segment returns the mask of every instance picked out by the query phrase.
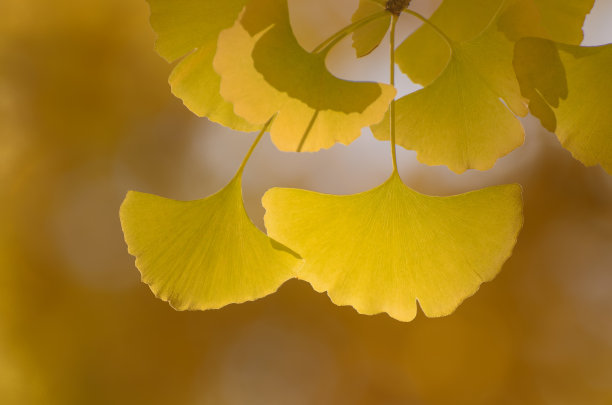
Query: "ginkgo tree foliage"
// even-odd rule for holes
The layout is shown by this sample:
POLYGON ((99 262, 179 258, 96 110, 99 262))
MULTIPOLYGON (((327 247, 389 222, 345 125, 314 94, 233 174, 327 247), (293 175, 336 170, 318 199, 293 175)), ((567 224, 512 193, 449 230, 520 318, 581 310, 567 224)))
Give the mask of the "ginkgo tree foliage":
POLYGON ((523 222, 520 185, 499 185, 448 197, 426 196, 404 185, 397 170, 396 145, 416 151, 418 160, 427 165, 445 165, 458 174, 470 169, 487 170, 500 158, 523 144, 524 132, 520 119, 530 112, 583 164, 600 165, 612 175, 612 45, 582 47, 582 25, 595 0, 444 0, 429 19, 411 9, 409 0, 359 0, 351 23, 312 49, 304 49, 293 35, 287 0, 150 0, 151 24, 157 34, 156 51, 170 62, 178 61, 169 79, 173 93, 194 113, 237 131, 260 132, 234 177, 216 194, 194 201, 178 201, 130 190, 121 207, 120 217, 129 252, 136 257, 136 266, 154 294, 178 309, 206 310, 257 299, 273 293, 289 278, 303 279, 338 305, 350 305, 362 314, 386 313, 402 322, 414 319, 418 305, 428 317, 448 315, 484 282, 492 280, 512 253, 523 222), (267 132, 280 151, 315 152, 338 143, 351 144, 367 126, 378 140, 390 141, 393 169, 387 181, 375 188, 355 195, 331 195, 296 189, 273 188, 263 195, 266 234, 253 225, 243 206, 241 180, 247 161, 267 132), (338 43, 350 35, 357 58, 374 51, 389 34, 389 83, 348 81, 334 76, 326 67, 326 56, 338 43), (424 88, 396 99, 395 81, 396 67, 424 88), (395 38, 398 18, 417 18, 423 24, 407 38, 395 38))

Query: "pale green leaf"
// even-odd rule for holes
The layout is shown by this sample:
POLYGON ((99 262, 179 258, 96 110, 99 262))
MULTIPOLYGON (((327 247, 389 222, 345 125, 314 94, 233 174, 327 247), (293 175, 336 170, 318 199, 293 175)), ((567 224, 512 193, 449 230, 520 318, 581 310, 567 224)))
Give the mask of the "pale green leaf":
POLYGON ((169 80, 173 94, 180 98, 189 109, 199 116, 203 116, 230 128, 243 131, 253 131, 258 128, 242 118, 235 115, 230 104, 220 96, 220 79, 212 67, 212 63, 219 33, 224 29, 231 26, 248 0, 226 0, 222 1, 206 0, 148 0, 151 10, 151 24, 157 35, 156 48, 159 54, 170 62, 184 57, 173 70, 169 80))
MULTIPOLYGON (((362 57, 367 55, 373 51, 380 43, 385 36, 390 26, 392 16, 390 12, 386 17, 375 20, 358 29, 354 32, 352 37, 353 41, 352 45, 356 52, 357 57, 362 57)), ((377 0, 360 0, 358 8, 352 17, 352 21, 355 22, 386 9, 385 5, 387 1, 377 0)))
MULTIPOLYGON (((515 115, 526 116, 527 108, 519 88, 512 65, 513 44, 492 25, 485 32, 471 40, 453 44, 452 56, 442 74, 427 87, 400 98, 396 104, 396 143, 410 150, 416 150, 418 160, 429 165, 445 165, 455 172, 460 173, 468 169, 486 170, 491 168, 497 159, 521 145, 524 139, 524 130, 515 115)), ((384 120, 379 124, 372 127, 375 136, 382 140, 390 139, 388 120, 384 120)))
POLYGON ((240 176, 238 174, 227 186, 217 193, 204 199, 192 201, 178 201, 130 190, 120 209, 120 218, 129 253, 136 257, 136 265, 141 273, 143 282, 147 283, 156 296, 169 303, 177 310, 202 310, 222 307, 228 304, 254 300, 272 293, 283 283, 294 276, 294 272, 300 261, 286 249, 270 239, 253 225, 243 207, 240 176))
POLYGON ((249 3, 240 21, 220 35, 214 66, 222 77, 221 94, 234 105, 234 111, 250 122, 262 124, 278 112, 270 132, 273 141, 278 148, 284 151, 313 151, 331 147, 336 141, 347 145, 359 136, 362 128, 380 121, 395 93, 395 89, 388 85, 366 82, 353 82, 336 78, 325 67, 325 54, 309 53, 300 46, 292 33, 286 0, 260 0, 254 5, 249 3))
POLYGON ((326 291, 333 302, 339 305, 350 305, 363 314, 387 313, 398 320, 409 321, 415 317, 418 303, 427 316, 434 317, 450 314, 466 298, 474 294, 481 283, 492 280, 511 253, 522 224, 522 202, 520 185, 497 186, 450 197, 433 197, 420 194, 405 186, 395 172, 388 181, 375 189, 359 194, 343 196, 329 195, 294 189, 271 189, 264 195, 265 223, 270 236, 290 246, 305 259, 305 264, 298 272, 298 278, 306 280, 319 292, 326 291))
POLYGON ((571 152, 574 157, 588 166, 599 164, 612 175, 612 44, 595 47, 583 47, 556 43, 547 40, 535 38, 526 38, 517 42, 514 61, 523 94, 530 98, 530 111, 538 117, 546 128, 555 132, 563 146, 571 152))

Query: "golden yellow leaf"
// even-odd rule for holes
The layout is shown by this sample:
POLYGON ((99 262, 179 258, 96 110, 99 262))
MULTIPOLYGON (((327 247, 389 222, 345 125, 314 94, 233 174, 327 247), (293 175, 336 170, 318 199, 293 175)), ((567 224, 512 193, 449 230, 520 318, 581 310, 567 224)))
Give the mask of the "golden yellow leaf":
POLYGON ((222 1, 206 0, 148 0, 151 10, 151 24, 157 35, 156 49, 160 55, 170 62, 184 57, 173 70, 169 80, 173 94, 180 98, 189 109, 199 116, 204 116, 213 121, 236 130, 247 131, 255 131, 260 126, 254 126, 233 113, 232 105, 224 100, 219 93, 220 78, 211 66, 217 45, 217 39, 220 32, 234 23, 247 0, 226 0, 222 1))
POLYGON ((286 0, 260 0, 255 4, 249 3, 240 21, 220 35, 214 66, 222 77, 221 95, 233 104, 235 113, 254 123, 262 123, 278 112, 270 132, 273 142, 282 151, 313 151, 331 147, 336 141, 347 145, 359 136, 362 128, 380 121, 395 93, 395 89, 389 85, 365 82, 353 82, 336 78, 325 67, 325 53, 309 53, 299 45, 291 30, 286 0))
POLYGON ((418 301, 425 314, 432 317, 448 315, 465 299, 475 293, 481 283, 493 279, 511 253, 522 224, 522 202, 520 185, 497 186, 450 197, 436 197, 423 195, 412 190, 403 184, 396 171, 384 184, 364 193, 344 196, 327 195, 303 190, 273 188, 264 195, 263 204, 266 209, 265 223, 270 236, 292 247, 305 259, 305 264, 298 272, 298 278, 306 280, 319 292, 326 291, 333 302, 339 305, 351 305, 361 314, 387 313, 398 320, 409 321, 415 317, 418 301))
POLYGON ((546 128, 555 132, 563 146, 570 151, 575 158, 588 166, 599 164, 612 175, 612 104, 611 100, 612 88, 612 44, 594 47, 581 47, 573 45, 559 44, 548 40, 536 38, 524 38, 517 42, 514 63, 523 94, 530 98, 530 111, 538 117, 546 128))
MULTIPOLYGON (((426 87, 401 98, 396 102, 396 143, 406 148, 416 151, 419 161, 431 165, 445 165, 455 172, 460 173, 468 169, 486 170, 492 167, 497 159, 521 145, 524 139, 524 130, 514 115, 525 116, 528 111, 519 88, 512 65, 513 44, 492 25, 485 32, 471 40, 453 44, 452 56, 442 74, 426 87)), ((387 119, 371 128, 378 139, 386 140, 390 137, 387 119)))
MULTIPOLYGON (((388 16, 374 21, 356 30, 353 34, 353 43, 352 45, 356 52, 357 57, 361 57, 365 56, 374 50, 380 43, 389 29, 391 22, 392 15, 388 12, 388 16)), ((385 10, 386 1, 382 0, 360 0, 358 8, 352 17, 352 21, 355 22, 374 14, 385 10)))
POLYGON ((281 246, 270 239, 253 225, 243 207, 240 172, 229 184, 216 194, 200 200, 190 201, 177 201, 149 194, 130 191, 121 206, 120 218, 129 253, 136 257, 136 265, 142 275, 142 279, 161 300, 168 301, 176 310, 201 310, 218 308, 228 304, 254 300, 272 293, 283 283, 294 276, 294 272, 300 261, 281 246))

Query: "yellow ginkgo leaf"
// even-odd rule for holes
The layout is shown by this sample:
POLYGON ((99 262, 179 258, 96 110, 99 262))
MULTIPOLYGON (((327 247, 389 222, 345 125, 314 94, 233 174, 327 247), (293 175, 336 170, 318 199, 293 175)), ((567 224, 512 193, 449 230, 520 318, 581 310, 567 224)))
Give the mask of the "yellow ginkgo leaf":
POLYGON ((507 7, 499 21, 499 27, 511 40, 516 41, 523 37, 534 36, 570 44, 581 44, 583 37, 582 26, 586 16, 594 6, 594 0, 507 0, 507 7))
MULTIPOLYGON (((527 112, 525 101, 521 95, 512 65, 513 45, 492 24, 486 31, 472 40, 460 43, 452 43, 453 51, 452 56, 442 74, 427 87, 400 98, 396 103, 396 143, 406 148, 417 151, 417 159, 429 165, 445 165, 455 172, 460 173, 468 169, 486 170, 492 167, 497 159, 521 145, 524 139, 524 130, 515 115, 524 116, 527 112)), ((390 136, 386 119, 371 128, 378 139, 388 140, 390 136)))
POLYGON ((612 83, 612 44, 594 47, 583 47, 556 43, 548 40, 536 38, 525 38, 516 43, 514 64, 523 94, 530 99, 530 111, 538 117, 546 128, 555 132, 563 146, 570 151, 575 158, 588 166, 599 164, 612 175, 612 83))
MULTIPOLYGON (((425 86, 431 83, 435 78, 439 76, 448 62, 451 54, 451 49, 441 36, 429 25, 424 24, 400 44, 396 51, 396 61, 401 70, 414 82, 425 86)), ((466 41, 474 38, 484 30, 500 7, 502 0, 444 0, 429 20, 438 27, 452 40, 458 42, 466 41)))
POLYGON ((240 172, 227 186, 217 193, 204 199, 192 201, 177 201, 149 194, 130 191, 121 206, 120 218, 129 253, 136 257, 136 265, 142 275, 142 279, 161 300, 168 301, 176 310, 201 310, 218 308, 228 304, 254 300, 272 293, 283 283, 294 276, 294 272, 300 261, 280 245, 270 239, 253 225, 243 207, 240 172))
POLYGON ((355 195, 337 196, 294 189, 271 188, 264 196, 265 224, 270 236, 291 246, 305 259, 304 265, 298 272, 297 277, 306 280, 319 292, 326 291, 333 302, 339 305, 352 305, 359 313, 372 314, 384 312, 401 321, 410 321, 416 316, 417 302, 427 316, 434 317, 450 314, 466 298, 474 294, 481 284, 494 278, 511 253, 522 224, 522 202, 520 185, 497 186, 450 197, 437 197, 422 195, 405 186, 396 171, 384 184, 372 190, 355 195))
MULTIPOLYGON (((373 51, 380 43, 389 29, 391 22, 392 14, 388 13, 386 17, 378 19, 356 30, 353 34, 353 43, 352 45, 356 52, 357 57, 362 57, 367 55, 373 51)), ((358 8, 352 17, 352 21, 355 22, 374 14, 378 13, 386 9, 386 0, 360 0, 358 8)))
POLYGON ((270 132, 273 142, 282 151, 314 151, 330 147, 337 142, 348 144, 359 136, 362 128, 380 121, 396 92, 392 86, 375 83, 342 80, 334 76, 326 69, 325 60, 326 52, 309 53, 300 46, 294 36, 290 27, 287 0, 261 0, 248 4, 240 21, 220 35, 213 66, 221 76, 221 95, 232 103, 237 114, 254 123, 263 123, 271 116, 278 112, 270 132))
POLYGON ((253 131, 258 128, 233 113, 232 105, 223 99, 219 92, 220 78, 213 68, 212 63, 216 49, 218 36, 222 30, 231 26, 248 0, 148 0, 151 10, 151 24, 157 35, 156 49, 160 55, 170 62, 184 57, 173 70, 169 80, 173 94, 180 98, 189 109, 199 116, 203 116, 230 128, 243 131, 253 131))

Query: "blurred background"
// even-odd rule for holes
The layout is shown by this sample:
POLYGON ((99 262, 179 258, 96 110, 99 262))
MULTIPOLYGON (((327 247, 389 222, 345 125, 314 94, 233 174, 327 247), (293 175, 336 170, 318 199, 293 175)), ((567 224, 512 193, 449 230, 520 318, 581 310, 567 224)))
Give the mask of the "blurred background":
MULTIPOLYGON (((133 189, 177 199, 197 199, 217 191, 230 179, 255 135, 232 132, 193 115, 170 93, 167 78, 172 68, 155 54, 146 1, 102 0, 71 1, 1 0, 0 5, 0 404, 195 404, 199 405, 280 404, 503 404, 612 404, 612 178, 599 167, 584 168, 530 117, 524 120, 527 131, 526 144, 498 162, 492 170, 455 175, 445 168, 419 165, 411 151, 399 151, 401 176, 408 185, 426 194, 447 195, 501 183, 518 182, 524 186, 525 224, 514 254, 494 281, 486 284, 450 317, 429 320, 421 314, 412 323, 400 323, 384 315, 360 316, 350 307, 337 307, 303 281, 288 281, 278 293, 258 301, 207 312, 175 312, 141 283, 132 257, 126 254, 117 209, 127 191, 133 189)), ((257 149, 245 172, 245 203, 254 222, 262 228, 261 195, 272 186, 291 186, 338 194, 361 192, 382 183, 391 172, 389 143, 375 141, 368 130, 349 148, 339 145, 316 154, 280 153, 267 138, 257 149)), ((309 48, 348 22, 357 0, 290 0, 292 19, 300 43, 309 48)), ((330 70, 345 78, 387 80, 386 46, 356 62, 347 40, 329 57, 330 70)), ((612 0, 598 0, 585 26, 585 43, 593 45, 611 42, 612 0)), ((429 16, 440 1, 414 0, 414 7, 429 16)), ((419 25, 404 15, 398 32, 404 37, 419 25)), ((401 93, 416 89, 405 78, 400 81, 401 93)))

